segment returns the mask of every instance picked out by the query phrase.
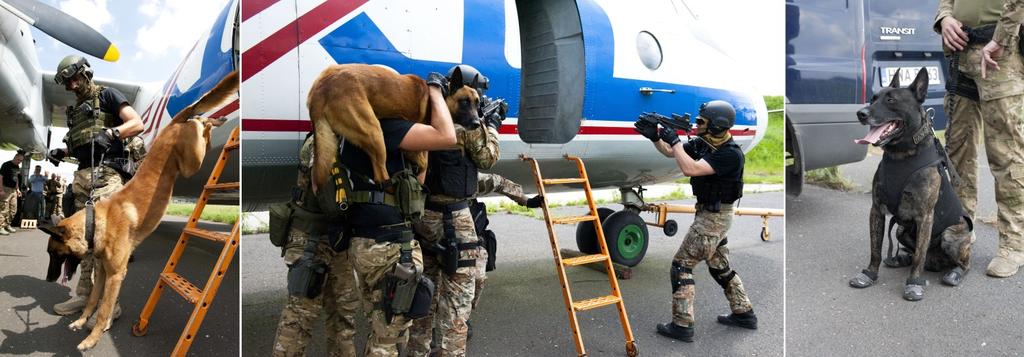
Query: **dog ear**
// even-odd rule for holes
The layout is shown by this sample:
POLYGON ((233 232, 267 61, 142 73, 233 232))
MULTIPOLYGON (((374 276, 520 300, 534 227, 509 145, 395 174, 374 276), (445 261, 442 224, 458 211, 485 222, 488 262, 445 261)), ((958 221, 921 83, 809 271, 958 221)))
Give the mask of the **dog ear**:
POLYGON ((923 103, 926 97, 929 79, 928 73, 926 68, 921 68, 915 79, 911 84, 909 88, 911 89, 913 93, 915 98, 919 103, 923 103))
POLYGON ((897 68, 890 83, 890 88, 899 88, 900 86, 900 79, 899 81, 900 75, 899 77, 900 72, 900 68, 897 68))
POLYGON ((449 79, 449 95, 453 94, 459 89, 463 86, 463 76, 459 67, 455 67, 449 79))
POLYGON ((39 225, 37 228, 42 231, 50 235, 50 236, 58 241, 62 242, 64 241, 63 236, 66 232, 66 230, 63 226, 55 225, 39 225))

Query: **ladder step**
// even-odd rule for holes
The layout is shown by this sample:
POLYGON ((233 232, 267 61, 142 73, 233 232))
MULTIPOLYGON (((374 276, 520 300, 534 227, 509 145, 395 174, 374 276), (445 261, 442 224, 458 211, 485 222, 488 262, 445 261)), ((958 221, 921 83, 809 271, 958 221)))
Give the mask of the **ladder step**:
POLYGON ((605 306, 615 304, 621 301, 622 298, 611 295, 606 296, 583 300, 573 302, 572 306, 575 311, 583 311, 605 306))
POLYGON ((597 216, 589 215, 585 215, 581 216, 574 216, 560 217, 552 218, 552 224, 572 224, 580 222, 589 221, 595 221, 599 218, 597 216))
POLYGON ((226 182, 228 183, 223 183, 211 184, 204 186, 205 189, 211 191, 221 191, 234 190, 238 190, 240 186, 240 182, 226 182))
POLYGON ((160 273, 160 279, 186 300, 190 303, 195 304, 201 299, 202 290, 178 274, 173 272, 160 273))
POLYGON ((546 179, 542 180, 544 185, 566 184, 579 183, 585 183, 587 179, 579 178, 557 178, 555 179, 546 179))
POLYGON ((196 237, 203 238, 214 241, 219 242, 227 242, 230 238, 230 234, 222 232, 218 232, 192 227, 194 228, 187 228, 183 231, 187 234, 196 237))
POLYGON ((583 265, 596 262, 601 262, 606 260, 609 256, 602 254, 594 254, 590 255, 585 255, 567 259, 563 259, 563 266, 576 266, 583 265))

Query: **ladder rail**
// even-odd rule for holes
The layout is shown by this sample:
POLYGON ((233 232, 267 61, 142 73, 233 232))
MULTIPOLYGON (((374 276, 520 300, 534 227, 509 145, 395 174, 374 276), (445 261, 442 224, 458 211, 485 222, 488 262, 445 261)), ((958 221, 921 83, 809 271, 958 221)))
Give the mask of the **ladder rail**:
POLYGON ((200 301, 196 303, 192 313, 174 349, 171 354, 173 356, 184 356, 190 347, 195 338, 197 332, 209 308, 232 261, 239 242, 239 218, 232 228, 230 241, 225 243, 217 262, 205 284, 200 301))
POLYGON ((532 165, 534 175, 539 194, 544 197, 544 201, 541 207, 544 214, 546 226, 548 232, 556 267, 558 274, 564 302, 565 303, 576 349, 579 356, 586 356, 586 352, 579 329, 579 324, 573 304, 573 300, 562 260, 552 219, 547 202, 547 196, 544 187, 543 178, 540 171, 539 164, 535 159, 523 156, 524 160, 529 161, 532 165))

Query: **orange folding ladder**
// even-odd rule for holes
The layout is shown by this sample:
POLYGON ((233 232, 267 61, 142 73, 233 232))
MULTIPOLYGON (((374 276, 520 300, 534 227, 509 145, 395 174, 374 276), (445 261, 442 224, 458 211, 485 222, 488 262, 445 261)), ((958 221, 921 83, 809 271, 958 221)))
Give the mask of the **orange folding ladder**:
POLYGON ((176 292, 195 307, 171 355, 176 356, 184 356, 192 343, 209 307, 234 256, 239 242, 240 228, 238 219, 229 233, 201 229, 196 227, 198 221, 212 192, 239 190, 239 182, 218 182, 231 152, 239 148, 239 127, 235 127, 225 145, 185 227, 142 311, 132 330, 134 336, 146 335, 151 316, 161 296, 165 286, 176 292), (190 237, 205 238, 224 245, 203 290, 199 288, 174 271, 185 249, 190 237))
POLYGON ((616 305, 625 338, 627 355, 631 357, 636 356, 638 352, 608 249, 593 197, 588 177, 583 162, 580 158, 566 155, 566 160, 575 162, 579 174, 578 178, 543 179, 539 166, 535 159, 521 155, 522 160, 531 162, 539 194, 545 197, 542 207, 559 278, 577 353, 580 357, 587 356, 579 329, 578 312, 611 305, 616 305), (581 256, 567 259, 562 257, 558 244, 553 224, 572 224, 593 220, 601 253, 581 256), (573 300, 571 291, 565 272, 565 267, 580 266, 596 262, 603 262, 611 290, 610 295, 584 300, 573 300), (589 214, 584 216, 552 217, 549 210, 544 185, 567 184, 578 183, 582 184, 590 210, 589 214))

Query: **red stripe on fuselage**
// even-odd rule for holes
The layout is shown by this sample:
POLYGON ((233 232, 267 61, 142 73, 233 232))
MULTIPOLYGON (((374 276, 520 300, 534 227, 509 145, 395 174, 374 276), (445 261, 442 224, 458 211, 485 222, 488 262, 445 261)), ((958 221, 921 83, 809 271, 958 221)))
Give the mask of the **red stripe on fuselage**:
POLYGON ((241 20, 244 21, 261 12, 275 3, 279 2, 279 0, 245 0, 241 2, 241 20))
POLYGON ((211 118, 218 118, 223 117, 238 110, 240 106, 239 100, 235 98, 235 100, 226 106, 223 107, 219 110, 208 116, 211 118))
MULTIPOLYGON (((246 132, 307 132, 311 130, 311 122, 307 120, 260 119, 241 119, 242 130, 246 132)), ((631 127, 587 126, 582 126, 579 131, 579 135, 640 135, 631 127)), ((517 134, 517 125, 513 124, 503 124, 499 130, 499 134, 517 134)), ((729 131, 734 136, 755 136, 756 130, 752 129, 740 129, 729 131)), ((681 135, 687 135, 682 131, 677 131, 681 135)), ((690 133, 690 135, 696 135, 695 131, 690 133)))
POLYGON ((348 14, 366 2, 368 0, 355 0, 351 1, 326 1, 272 34, 242 54, 242 66, 241 77, 243 82, 258 73, 302 43, 348 14))

